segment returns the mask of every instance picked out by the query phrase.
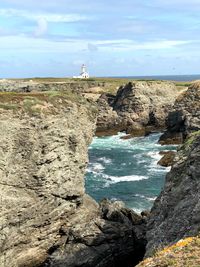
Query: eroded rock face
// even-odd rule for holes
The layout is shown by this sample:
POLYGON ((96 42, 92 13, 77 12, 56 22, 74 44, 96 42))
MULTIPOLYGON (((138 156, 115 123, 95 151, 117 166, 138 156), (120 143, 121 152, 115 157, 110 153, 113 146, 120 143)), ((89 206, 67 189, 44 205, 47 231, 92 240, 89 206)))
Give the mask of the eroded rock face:
POLYGON ((176 101, 174 105, 173 109, 169 114, 167 118, 167 130, 165 134, 160 138, 160 143, 164 144, 177 143, 179 144, 183 142, 188 135, 189 134, 194 131, 200 130, 200 83, 198 82, 190 86, 187 91, 181 94, 176 101))
POLYGON ((172 107, 176 98, 179 93, 176 87, 173 83, 167 82, 133 82, 121 87, 120 87, 115 97, 112 97, 112 101, 110 101, 110 98, 104 95, 98 102, 99 106, 99 112, 97 124, 97 132, 104 131, 111 128, 115 127, 119 130, 126 130, 127 133, 131 133, 135 135, 143 135, 148 132, 157 129, 161 129, 165 127, 165 120, 167 115, 169 111, 172 107))
POLYGON ((96 117, 91 106, 82 103, 81 99, 79 104, 75 97, 71 97, 75 101, 67 100, 63 94, 50 95, 47 99, 48 94, 37 93, 31 94, 8 94, 2 95, 0 113, 0 194, 0 267, 34 267, 38 266, 71 267, 94 267, 117 266, 121 259, 130 258, 138 260, 141 252, 145 245, 145 219, 129 210, 124 208, 122 204, 115 204, 105 201, 99 206, 95 201, 85 194, 84 181, 85 170, 88 160, 87 149, 94 132, 96 117))
POLYGON ((165 246, 174 243, 183 238, 189 236, 194 236, 199 234, 200 228, 200 150, 200 133, 198 132, 189 139, 186 142, 179 150, 171 171, 167 174, 164 188, 160 195, 156 200, 152 209, 147 229, 147 242, 148 240, 146 256, 150 256, 155 250, 160 250, 165 246))
MULTIPOLYGON (((1 109, 0 120, 1 143, 0 148, 1 167, 0 174, 1 208, 0 223, 1 248, 0 262, 7 266, 24 266, 25 262, 31 258, 37 262, 45 258, 47 252, 59 239, 61 229, 64 224, 70 223, 70 218, 82 203, 85 190, 83 177, 87 163, 87 147, 91 140, 94 127, 93 122, 89 120, 85 107, 73 104, 69 109, 56 115, 50 115, 42 117, 32 117, 24 115, 21 119, 18 115, 1 109), (83 114, 80 119, 79 114, 83 114), (76 122, 76 128, 73 126, 76 122)), ((29 266, 35 266, 35 264, 29 266)))
POLYGON ((113 104, 115 99, 115 96, 108 94, 102 94, 98 100, 97 102, 99 111, 98 113, 97 124, 97 134, 98 136, 98 132, 103 133, 110 132, 108 131, 116 132, 120 131, 122 128, 122 124, 120 119, 117 113, 113 108, 113 104))

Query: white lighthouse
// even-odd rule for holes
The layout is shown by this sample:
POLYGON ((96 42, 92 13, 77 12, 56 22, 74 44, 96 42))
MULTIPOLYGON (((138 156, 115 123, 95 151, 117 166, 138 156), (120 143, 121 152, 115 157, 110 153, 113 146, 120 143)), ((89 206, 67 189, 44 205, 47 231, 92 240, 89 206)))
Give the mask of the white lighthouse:
POLYGON ((87 71, 86 66, 84 63, 81 67, 81 72, 79 76, 73 76, 73 78, 85 79, 89 78, 89 73, 87 71))

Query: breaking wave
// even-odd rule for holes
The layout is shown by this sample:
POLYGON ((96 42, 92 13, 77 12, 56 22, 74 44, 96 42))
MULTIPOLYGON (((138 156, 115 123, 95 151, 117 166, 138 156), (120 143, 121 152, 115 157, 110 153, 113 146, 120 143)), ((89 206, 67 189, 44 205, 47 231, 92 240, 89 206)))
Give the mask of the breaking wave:
POLYGON ((162 146, 158 144, 160 133, 153 134, 146 137, 138 137, 130 139, 121 139, 125 134, 120 132, 118 135, 99 138, 95 137, 89 149, 89 162, 86 177, 86 191, 98 201, 105 197, 111 199, 123 200, 127 206, 136 210, 142 210, 151 208, 153 202, 158 195, 164 183, 165 175, 170 169, 170 167, 166 168, 158 165, 157 162, 163 157, 158 152, 165 150, 175 150, 175 146, 162 146))

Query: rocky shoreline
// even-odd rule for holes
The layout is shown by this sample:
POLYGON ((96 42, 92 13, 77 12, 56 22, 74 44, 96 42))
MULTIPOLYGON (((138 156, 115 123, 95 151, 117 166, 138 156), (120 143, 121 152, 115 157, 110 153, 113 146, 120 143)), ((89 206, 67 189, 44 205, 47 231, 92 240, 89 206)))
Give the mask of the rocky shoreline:
POLYGON ((198 234, 200 228, 199 213, 199 181, 200 175, 199 171, 200 145, 199 133, 200 125, 200 84, 194 84, 186 91, 178 90, 173 83, 163 82, 132 82, 119 88, 116 95, 106 93, 101 95, 96 104, 92 101, 88 101, 81 96, 85 89, 69 89, 66 85, 60 84, 36 84, 32 87, 26 84, 19 84, 13 90, 2 83, 0 89, 0 127, 1 134, 0 149, 0 166, 1 178, 0 182, 1 200, 0 221, 0 266, 19 267, 79 267, 106 267, 135 266, 145 256, 151 256, 154 251, 165 245, 170 245, 185 237, 198 234), (120 202, 111 202, 105 199, 99 204, 85 194, 84 181, 85 170, 88 160, 87 149, 95 131, 96 118, 97 122, 96 134, 109 133, 124 130, 132 136, 142 135, 165 128, 167 122, 167 130, 160 141, 170 143, 177 139, 181 142, 185 141, 173 160, 172 169, 167 176, 165 185, 160 195, 156 200, 150 213, 144 212, 140 215, 127 208, 120 202))
POLYGON ((166 127, 165 123, 167 115, 172 109, 176 98, 180 95, 183 90, 177 89, 174 83, 168 82, 148 82, 144 81, 142 82, 131 82, 119 88, 116 95, 106 94, 101 95, 97 102, 99 109, 97 121, 97 127, 96 131, 98 135, 102 132, 113 130, 116 131, 125 131, 133 136, 141 136, 149 133, 153 131, 159 131, 165 129, 166 127))

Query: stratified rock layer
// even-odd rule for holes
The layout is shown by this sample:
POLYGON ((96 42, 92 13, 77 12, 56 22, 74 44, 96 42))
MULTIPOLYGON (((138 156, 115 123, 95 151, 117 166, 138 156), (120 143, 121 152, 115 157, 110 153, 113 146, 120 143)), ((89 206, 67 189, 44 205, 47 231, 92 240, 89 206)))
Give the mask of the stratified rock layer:
POLYGON ((169 114, 167 118, 167 130, 165 134, 160 138, 160 142, 164 144, 175 143, 182 143, 189 134, 194 131, 200 130, 200 83, 198 82, 190 86, 187 91, 181 94, 176 101, 174 105, 173 109, 169 114))
POLYGON ((172 107, 174 103, 176 98, 180 93, 174 84, 170 82, 131 82, 124 86, 120 87, 116 95, 117 96, 103 95, 98 99, 99 113, 97 123, 97 133, 112 129, 120 130, 124 130, 128 133, 132 133, 134 135, 142 135, 156 129, 165 128, 165 123, 166 117, 169 111, 172 107))
POLYGON ((200 228, 200 154, 200 132, 195 132, 182 146, 179 150, 171 171, 167 174, 164 188, 160 195, 155 202, 151 212, 150 219, 148 222, 147 235, 147 242, 148 240, 146 256, 151 255, 156 250, 160 250, 165 246, 174 243, 183 238, 189 236, 194 236, 199 234, 200 228))
POLYGON ((85 170, 88 160, 87 148, 92 139, 96 119, 95 108, 77 95, 53 92, 41 93, 1 93, 0 106, 0 191, 1 195, 0 224, 0 267, 34 267, 38 266, 71 267, 92 267, 119 266, 120 260, 124 259, 123 264, 131 258, 137 262, 144 252, 145 240, 145 219, 124 207, 121 203, 112 203, 105 201, 99 206, 95 201, 85 194, 84 181, 85 170))

